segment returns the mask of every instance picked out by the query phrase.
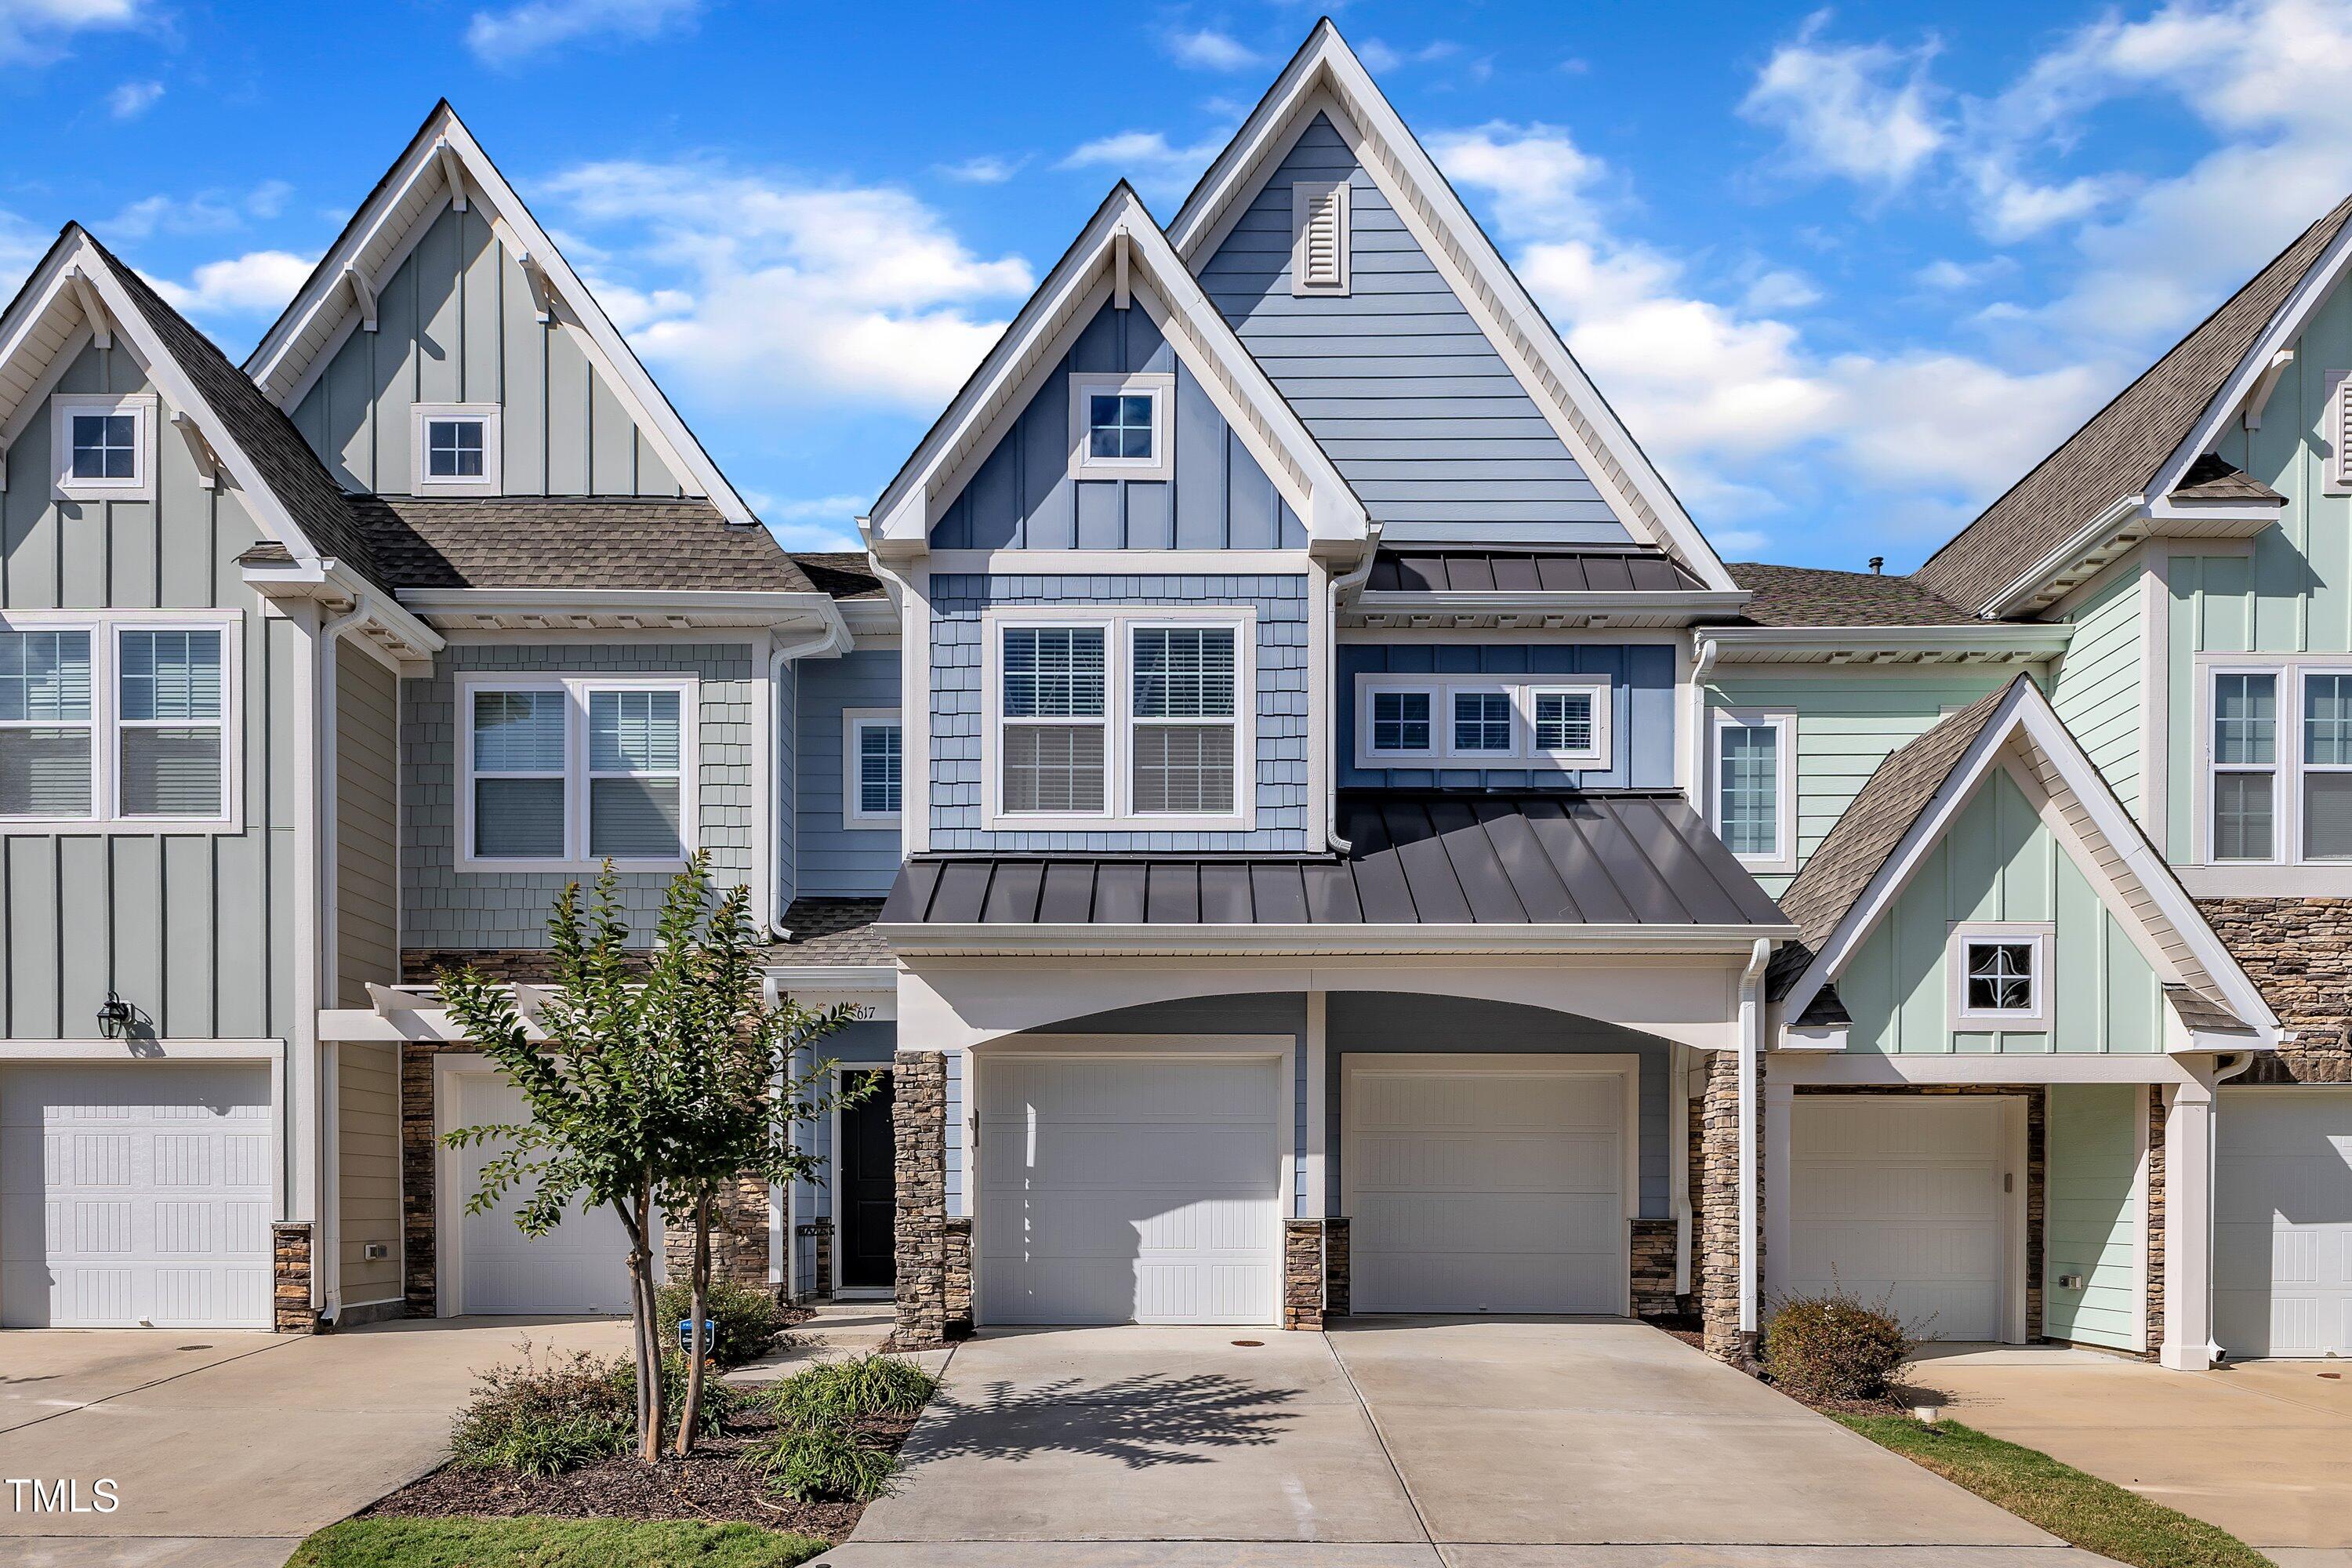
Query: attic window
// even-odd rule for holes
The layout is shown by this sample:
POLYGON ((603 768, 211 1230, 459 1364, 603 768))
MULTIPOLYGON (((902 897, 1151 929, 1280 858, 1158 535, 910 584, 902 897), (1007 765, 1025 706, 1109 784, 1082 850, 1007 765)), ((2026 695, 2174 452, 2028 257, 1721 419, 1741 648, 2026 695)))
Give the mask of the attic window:
POLYGON ((1292 290, 1293 295, 1347 295, 1349 291, 1349 186, 1345 182, 1301 182, 1292 185, 1293 216, 1292 290))
POLYGON ((1969 922, 1954 926, 1947 961, 1952 982, 1952 1026, 1958 1030, 1981 1029, 2041 1032, 2051 1028, 2051 984, 2055 926, 2033 922, 1969 922))
POLYGON ((1083 374, 1070 376, 1070 476, 1075 479, 1166 479, 1171 473, 1173 375, 1160 373, 1083 374))
POLYGON ((53 470, 57 493, 67 500, 144 499, 153 495, 152 467, 156 402, 152 395, 68 394, 53 396, 53 470))
POLYGON ((420 404, 414 405, 412 433, 412 479, 414 492, 419 495, 494 495, 500 490, 500 410, 496 404, 420 404))

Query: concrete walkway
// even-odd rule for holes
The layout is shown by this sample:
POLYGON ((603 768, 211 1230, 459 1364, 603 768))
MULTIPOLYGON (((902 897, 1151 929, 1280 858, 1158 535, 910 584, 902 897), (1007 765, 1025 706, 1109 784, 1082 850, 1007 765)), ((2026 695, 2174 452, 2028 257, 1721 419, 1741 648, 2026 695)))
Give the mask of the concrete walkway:
POLYGON ((1994 1436, 2043 1450, 2061 1460, 2227 1530, 2286 1568, 2352 1568, 2352 1369, 2334 1362, 2252 1362, 2197 1374, 2170 1373, 2137 1359, 2054 1347, 1957 1347, 1921 1358, 1906 1377, 1911 1386, 1939 1394, 1952 1417, 1994 1436))
POLYGON ((1653 1330, 1623 1321, 1360 1320, 1328 1336, 1255 1331, 1138 1328, 991 1332, 954 1352, 943 1393, 908 1442, 900 1489, 870 1507, 850 1542, 817 1560, 832 1568, 2077 1568, 2102 1563, 1653 1330))

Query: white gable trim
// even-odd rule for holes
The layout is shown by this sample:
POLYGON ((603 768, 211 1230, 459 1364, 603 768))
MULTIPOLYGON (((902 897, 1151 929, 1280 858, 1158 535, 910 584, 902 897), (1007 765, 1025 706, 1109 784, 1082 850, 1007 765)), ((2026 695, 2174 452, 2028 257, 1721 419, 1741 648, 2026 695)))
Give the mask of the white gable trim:
POLYGON ((1134 193, 1121 183, 1011 325, 876 504, 868 533, 878 548, 907 555, 927 550, 929 531, 1021 412, 1058 370, 1068 342, 1114 295, 1123 274, 1132 302, 1146 311, 1307 527, 1310 549, 1355 554, 1370 536, 1370 524, 1352 491, 1206 297, 1134 193))
POLYGON ((2274 1015, 2041 692, 2028 678, 2016 680, 1988 721, 1779 1006, 1782 1018, 1797 1019, 1824 986, 1836 979, 1903 892, 1989 774, 1999 766, 2034 786, 2025 793, 2160 977, 2216 994, 2255 1029, 2258 1042, 2273 1046, 2282 1033, 2274 1015))
POLYGON ((1620 516, 1683 561, 1710 590, 1737 591, 1719 558, 1486 236, 1328 17, 1317 26, 1170 225, 1169 237, 1189 266, 1202 266, 1317 111, 1325 112, 1517 379, 1620 516))
POLYGON ((752 523, 758 519, 717 467, 585 286, 455 112, 446 103, 437 107, 289 308, 260 342, 244 367, 269 396, 290 414, 352 332, 374 327, 361 295, 394 274, 445 206, 482 209, 496 237, 526 273, 540 319, 580 334, 583 352, 687 493, 707 499, 732 523, 752 523))
POLYGON ((12 440, 92 333, 87 309, 90 298, 110 318, 114 348, 131 353, 160 395, 175 413, 194 420, 258 528, 287 548, 298 563, 314 563, 320 559, 315 546, 176 360, 167 351, 144 313, 131 300, 98 248, 78 234, 55 247, 17 298, 16 313, 0 324, 0 366, 11 365, 27 345, 43 340, 45 324, 59 342, 25 395, 0 410, 12 440))

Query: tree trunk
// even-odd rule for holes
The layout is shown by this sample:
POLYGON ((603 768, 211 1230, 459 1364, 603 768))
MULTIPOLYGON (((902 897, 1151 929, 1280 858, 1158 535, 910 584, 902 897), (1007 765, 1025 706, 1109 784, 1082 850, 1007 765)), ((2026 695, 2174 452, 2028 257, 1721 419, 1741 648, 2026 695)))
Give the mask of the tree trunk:
POLYGON ((706 1341, 711 1263, 711 1198, 706 1194, 697 1198, 693 1213, 695 1234, 690 1288, 690 1330, 685 1392, 675 1451, 681 1458, 692 1451, 702 1395, 706 1358, 710 1349, 706 1341))
POLYGON ((639 1190, 632 1213, 625 1213, 631 1246, 628 1262, 632 1279, 634 1326, 635 1330, 639 1457, 649 1465, 659 1460, 664 1435, 665 1399, 661 1373, 662 1344, 652 1266, 651 1230, 653 1201, 650 1186, 639 1190))

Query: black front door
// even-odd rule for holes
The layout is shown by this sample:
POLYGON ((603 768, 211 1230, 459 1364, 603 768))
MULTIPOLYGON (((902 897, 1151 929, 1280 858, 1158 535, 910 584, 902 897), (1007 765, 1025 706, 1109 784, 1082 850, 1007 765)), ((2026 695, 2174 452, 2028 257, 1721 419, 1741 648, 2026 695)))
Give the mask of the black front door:
POLYGON ((837 1215, 840 1287, 889 1289, 895 1285, 895 1198, 892 1075, 887 1071, 845 1071, 841 1077, 845 1091, 872 1081, 872 1093, 840 1110, 836 1184, 841 1213, 837 1215))

